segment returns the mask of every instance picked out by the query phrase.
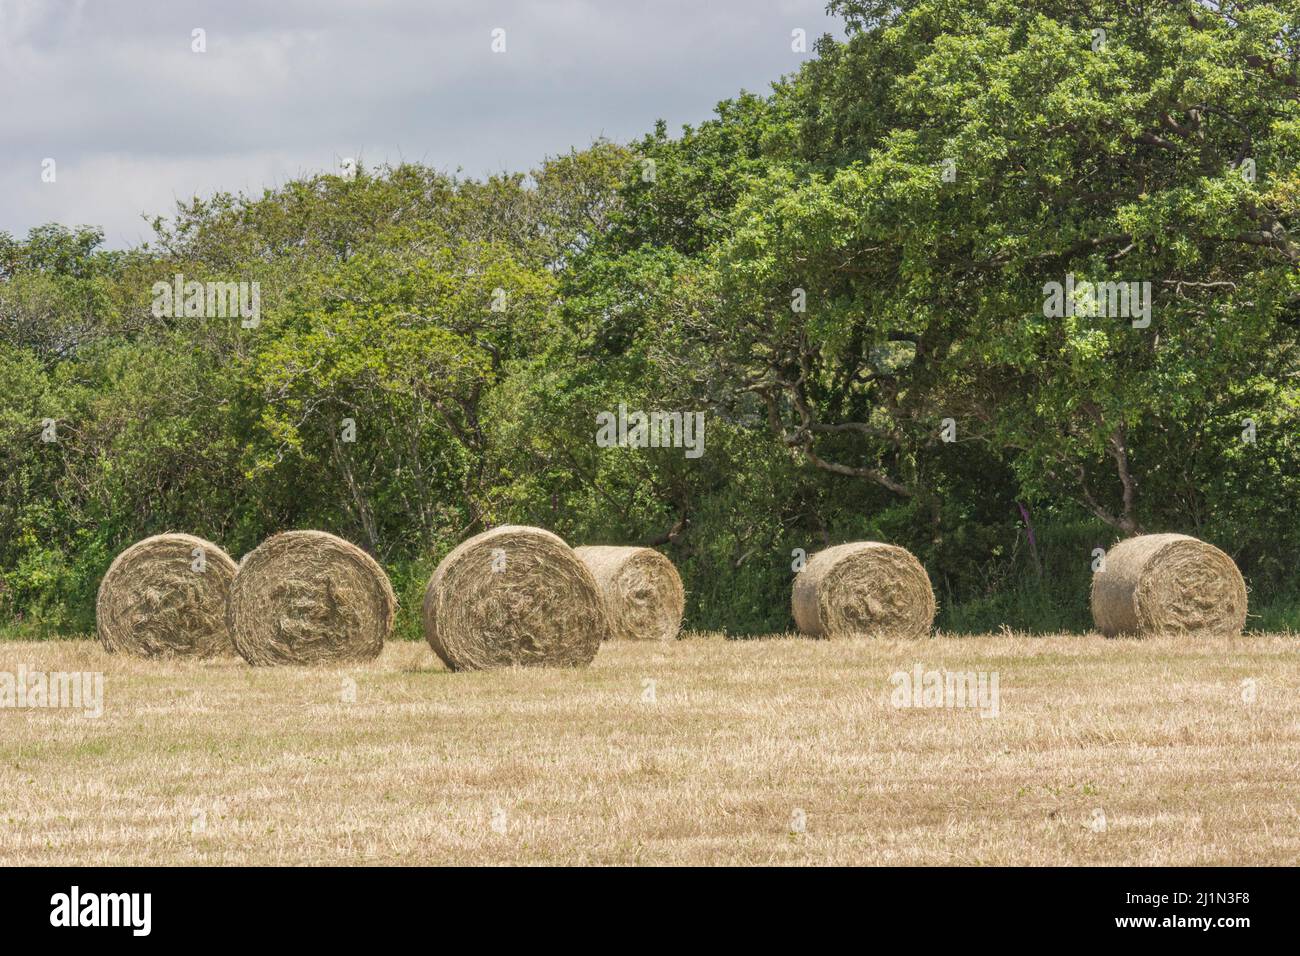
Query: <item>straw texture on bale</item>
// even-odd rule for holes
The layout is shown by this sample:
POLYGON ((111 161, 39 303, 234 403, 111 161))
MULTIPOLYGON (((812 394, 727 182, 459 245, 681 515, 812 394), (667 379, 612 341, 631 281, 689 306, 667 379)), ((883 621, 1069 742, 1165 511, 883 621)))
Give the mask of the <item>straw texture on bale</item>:
POLYGON ((1247 610, 1247 594, 1244 581, 1232 558, 1214 546, 1183 534, 1153 534, 1129 538, 1112 547, 1105 557, 1104 570, 1094 573, 1091 590, 1091 607, 1096 628, 1107 636, 1169 632, 1193 635, 1236 635, 1244 628, 1247 610))
POLYGON ((930 632, 937 609, 931 583, 923 566, 909 551, 896 546, 873 542, 856 542, 831 547, 813 555, 795 578, 792 591, 793 616, 801 633, 832 638, 857 634, 894 638, 922 637, 930 632))
POLYGON ((292 664, 330 664, 366 661, 378 656, 393 625, 397 602, 385 571, 366 552, 339 538, 320 531, 290 531, 269 538, 241 560, 231 591, 227 615, 236 650, 250 663, 257 665, 292 664))
POLYGON ((584 546, 573 550, 591 572, 598 586, 609 623, 610 637, 633 640, 672 640, 678 636, 684 612, 684 591, 680 577, 673 563, 658 551, 644 547, 584 546))
POLYGON ((424 634, 437 655, 453 671, 512 666, 585 666, 592 661, 609 628, 595 580, 586 566, 563 540, 547 530, 522 526, 501 526, 460 543, 438 566, 427 585, 423 606, 424 634))
POLYGON ((124 550, 111 564, 100 585, 96 605, 97 634, 106 650, 144 657, 189 657, 204 658, 235 653, 225 619, 226 601, 236 569, 235 562, 217 545, 189 534, 169 533, 149 537, 124 550), (202 571, 196 570, 196 549, 202 549, 202 571))

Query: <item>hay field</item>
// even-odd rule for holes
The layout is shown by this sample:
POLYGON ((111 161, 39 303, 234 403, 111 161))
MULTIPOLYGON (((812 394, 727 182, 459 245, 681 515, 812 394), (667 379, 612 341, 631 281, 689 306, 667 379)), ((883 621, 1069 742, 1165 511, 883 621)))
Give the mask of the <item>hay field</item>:
POLYGON ((92 720, 69 711, 0 709, 0 864, 528 864, 1296 864, 1300 857, 1300 637, 1285 634, 1196 642, 1168 639, 1107 641, 1097 636, 1028 637, 1005 634, 915 641, 724 640, 699 634, 679 642, 606 644, 589 670, 516 670, 452 674, 423 643, 393 643, 375 661, 354 667, 254 669, 236 660, 152 662, 108 656, 93 642, 0 643, 0 670, 103 670, 104 715, 92 720), (985 719, 974 709, 894 708, 891 673, 927 669, 998 673, 999 716, 985 719))

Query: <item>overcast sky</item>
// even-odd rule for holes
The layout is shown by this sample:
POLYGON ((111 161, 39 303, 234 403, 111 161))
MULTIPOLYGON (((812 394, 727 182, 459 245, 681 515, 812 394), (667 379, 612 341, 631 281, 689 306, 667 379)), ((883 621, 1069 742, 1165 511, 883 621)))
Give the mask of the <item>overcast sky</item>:
POLYGON ((45 221, 102 226, 110 247, 121 248, 150 238, 140 214, 170 214, 177 199, 219 190, 259 191, 304 173, 335 169, 343 157, 360 157, 365 164, 405 159, 471 175, 530 168, 542 158, 603 137, 626 142, 650 130, 659 117, 673 129, 708 118, 715 103, 744 89, 760 92, 812 54, 791 51, 793 29, 806 30, 809 52, 822 32, 843 36, 842 25, 824 14, 825 0, 608 0, 514 0, 460 3, 396 0, 0 0, 0 230, 19 236, 45 221), (206 31, 206 53, 192 52, 194 29, 206 31), (493 52, 493 30, 505 30, 505 53, 493 52), (41 181, 44 160, 55 160, 53 184, 41 181))

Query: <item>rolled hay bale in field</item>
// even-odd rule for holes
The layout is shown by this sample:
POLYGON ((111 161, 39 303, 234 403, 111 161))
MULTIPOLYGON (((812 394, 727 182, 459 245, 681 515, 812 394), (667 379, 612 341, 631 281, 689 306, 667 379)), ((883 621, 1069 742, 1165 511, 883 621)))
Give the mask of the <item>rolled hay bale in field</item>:
POLYGON ((236 563, 216 544, 186 533, 167 533, 146 538, 121 552, 106 571, 96 598, 97 635, 107 650, 143 657, 209 657, 234 654, 234 649, 225 616, 227 599, 236 570, 236 563))
POLYGON ((679 574, 671 561, 656 550, 644 547, 584 546, 573 550, 591 572, 599 589, 609 623, 609 637, 632 640, 672 640, 678 635, 684 612, 684 591, 679 574))
POLYGON ((831 547, 813 555, 795 579, 792 590, 792 608, 797 627, 805 634, 832 638, 861 634, 892 638, 922 637, 930 632, 936 612, 936 602, 928 575, 916 557, 901 547, 875 542, 855 542, 831 547))
POLYGON ((379 564, 359 548, 331 534, 317 531, 291 531, 270 537, 241 560, 232 585, 227 615, 236 650, 251 664, 336 664, 371 660, 378 656, 393 625, 397 602, 388 578, 379 564))
POLYGON ((442 560, 428 583, 423 604, 424 634, 438 657, 454 671, 511 666, 585 666, 590 663, 609 630, 606 616, 593 574, 562 539, 547 530, 507 524, 464 541, 442 560))
POLYGON ((1091 607, 1096 628, 1107 636, 1169 632, 1196 635, 1237 635, 1243 630, 1247 611, 1247 595, 1244 581, 1232 558, 1214 546, 1183 534, 1154 534, 1132 537, 1113 546, 1105 556, 1104 570, 1094 572, 1091 589, 1091 607))

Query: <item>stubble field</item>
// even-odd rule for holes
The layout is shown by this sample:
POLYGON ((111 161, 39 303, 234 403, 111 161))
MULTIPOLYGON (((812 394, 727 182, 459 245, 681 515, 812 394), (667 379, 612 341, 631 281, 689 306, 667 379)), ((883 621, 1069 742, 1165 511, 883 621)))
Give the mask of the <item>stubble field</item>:
POLYGON ((96 671, 105 674, 102 717, 66 709, 0 708, 0 864, 641 864, 1293 864, 1300 860, 1300 643, 1296 635, 1253 635, 1232 640, 1106 640, 1096 635, 1033 637, 1007 634, 905 642, 775 638, 737 642, 700 634, 668 645, 606 644, 590 669, 449 673, 423 643, 392 642, 377 662, 357 669, 253 668, 238 661, 155 663, 107 655, 92 641, 0 643, 0 671, 96 671), (921 670, 973 672, 998 678, 998 716, 981 716, 980 708, 895 707, 893 673, 921 670))

